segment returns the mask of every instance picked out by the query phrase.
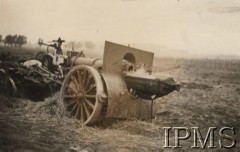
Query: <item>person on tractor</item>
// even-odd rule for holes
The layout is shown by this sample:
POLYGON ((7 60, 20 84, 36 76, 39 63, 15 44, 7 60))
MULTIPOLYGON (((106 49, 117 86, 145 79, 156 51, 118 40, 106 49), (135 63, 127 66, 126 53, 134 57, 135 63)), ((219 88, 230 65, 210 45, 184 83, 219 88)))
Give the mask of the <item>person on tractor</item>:
POLYGON ((58 72, 60 73, 60 77, 63 78, 63 73, 62 69, 61 64, 64 64, 65 56, 63 53, 61 46, 64 41, 65 43, 65 40, 62 40, 60 37, 56 40, 52 40, 53 44, 46 44, 42 42, 40 43, 43 45, 45 45, 49 47, 53 47, 55 52, 54 53, 50 53, 47 47, 47 54, 44 55, 42 60, 42 66, 51 72, 59 71, 58 72))
POLYGON ((56 50, 56 54, 58 54, 63 55, 61 46, 64 41, 65 43, 65 40, 62 40, 59 36, 58 40, 54 40, 52 41, 56 43, 50 45, 50 46, 55 48, 56 50))

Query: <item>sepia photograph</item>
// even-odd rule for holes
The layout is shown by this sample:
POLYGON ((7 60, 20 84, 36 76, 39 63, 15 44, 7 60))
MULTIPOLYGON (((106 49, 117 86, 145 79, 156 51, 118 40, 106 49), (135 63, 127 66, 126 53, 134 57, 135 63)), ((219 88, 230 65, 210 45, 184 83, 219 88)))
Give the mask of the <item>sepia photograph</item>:
POLYGON ((201 152, 240 152, 240 27, 240 0, 234 0, 136 0, 11 0, 0 0, 0 152, 36 152, 40 151, 77 152, 201 152))

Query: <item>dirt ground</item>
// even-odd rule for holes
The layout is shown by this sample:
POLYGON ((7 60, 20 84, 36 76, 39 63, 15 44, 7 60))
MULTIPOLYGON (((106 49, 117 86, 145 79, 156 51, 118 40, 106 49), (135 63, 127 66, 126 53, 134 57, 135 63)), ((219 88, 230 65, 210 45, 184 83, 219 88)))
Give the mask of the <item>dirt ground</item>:
MULTIPOLYGON (((107 120, 98 122, 95 126, 88 127, 83 125, 78 121, 68 117, 64 112, 63 106, 58 100, 58 94, 45 100, 44 102, 33 102, 26 100, 0 96, 0 151, 77 151, 81 152, 104 151, 158 151, 163 152, 180 151, 240 151, 240 136, 239 132, 240 120, 240 68, 240 61, 208 60, 163 59, 155 62, 155 75, 172 75, 177 81, 181 83, 181 88, 180 92, 174 92, 169 95, 156 100, 155 102, 156 112, 156 118, 151 121, 142 121, 133 119, 129 120, 107 120), (164 144, 164 132, 163 127, 199 127, 203 136, 205 136, 209 127, 217 127, 215 142, 216 149, 190 149, 193 144, 192 137, 185 141, 181 141, 182 148, 175 149, 167 148, 163 148, 164 144), (219 148, 218 140, 221 139, 218 135, 218 131, 223 127, 234 127, 236 134, 234 137, 237 142, 235 147, 228 150, 219 148)), ((174 145, 174 135, 170 136, 170 144, 174 145)))

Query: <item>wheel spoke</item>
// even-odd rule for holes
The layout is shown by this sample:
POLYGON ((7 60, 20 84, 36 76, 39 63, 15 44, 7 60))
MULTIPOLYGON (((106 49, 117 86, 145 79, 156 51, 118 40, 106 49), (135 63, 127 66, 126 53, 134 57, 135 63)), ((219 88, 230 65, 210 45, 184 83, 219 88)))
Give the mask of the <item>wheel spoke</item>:
POLYGON ((72 105, 77 103, 74 101, 69 101, 72 102, 68 104, 67 107, 71 106, 72 105))
POLYGON ((78 103, 77 105, 77 110, 74 117, 77 118, 78 118, 79 114, 79 108, 80 110, 79 105, 78 103))
POLYGON ((76 98, 76 96, 74 95, 64 95, 63 99, 64 98, 76 98))
POLYGON ((79 70, 78 69, 77 73, 79 84, 81 81, 81 74, 79 70))
POLYGON ((88 75, 87 81, 85 87, 85 89, 88 89, 90 84, 92 83, 90 83, 93 77, 91 74, 89 77, 88 75))
POLYGON ((86 94, 85 97, 88 98, 96 98, 96 95, 90 95, 86 94))
POLYGON ((78 103, 76 103, 72 109, 70 113, 72 114, 78 105, 78 103))
POLYGON ((91 85, 85 93, 89 93, 90 92, 95 88, 96 88, 96 87, 95 83, 94 85, 91 85))
POLYGON ((82 104, 80 105, 81 107, 81 120, 84 121, 84 108, 82 104))
POLYGON ((86 81, 85 83, 86 79, 85 81, 86 77, 86 73, 87 74, 86 70, 83 70, 83 77, 82 82, 84 87, 85 85, 86 81))
POLYGON ((71 76, 71 78, 77 88, 77 90, 79 90, 80 92, 80 88, 75 76, 71 76))
POLYGON ((73 87, 70 82, 69 85, 66 87, 70 89, 76 94, 79 92, 74 88, 73 87))
POLYGON ((90 100, 86 99, 85 98, 86 103, 93 109, 94 109, 94 105, 92 104, 90 100))
POLYGON ((81 90, 82 92, 83 90, 83 85, 80 72, 78 69, 77 74, 78 78, 79 86, 81 90))
POLYGON ((90 115, 90 112, 88 108, 85 103, 86 102, 83 102, 84 108, 87 115, 87 119, 90 115))

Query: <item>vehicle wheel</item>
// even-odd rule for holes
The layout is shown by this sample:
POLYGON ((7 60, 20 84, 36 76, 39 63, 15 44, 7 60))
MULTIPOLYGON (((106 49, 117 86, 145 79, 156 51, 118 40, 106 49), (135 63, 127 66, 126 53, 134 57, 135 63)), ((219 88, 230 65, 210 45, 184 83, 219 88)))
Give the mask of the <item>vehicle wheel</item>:
POLYGON ((45 52, 40 51, 40 52, 37 53, 35 57, 35 59, 40 61, 41 63, 43 61, 44 57, 44 55, 45 57, 47 53, 45 52))
POLYGON ((61 89, 60 100, 60 101, 64 103, 66 110, 67 111, 74 117, 81 120, 85 125, 92 123, 96 120, 97 120, 100 115, 103 103, 102 102, 102 97, 105 97, 104 89, 102 80, 100 75, 97 71, 97 70, 89 66, 81 65, 77 66, 75 66, 66 76, 61 89))

